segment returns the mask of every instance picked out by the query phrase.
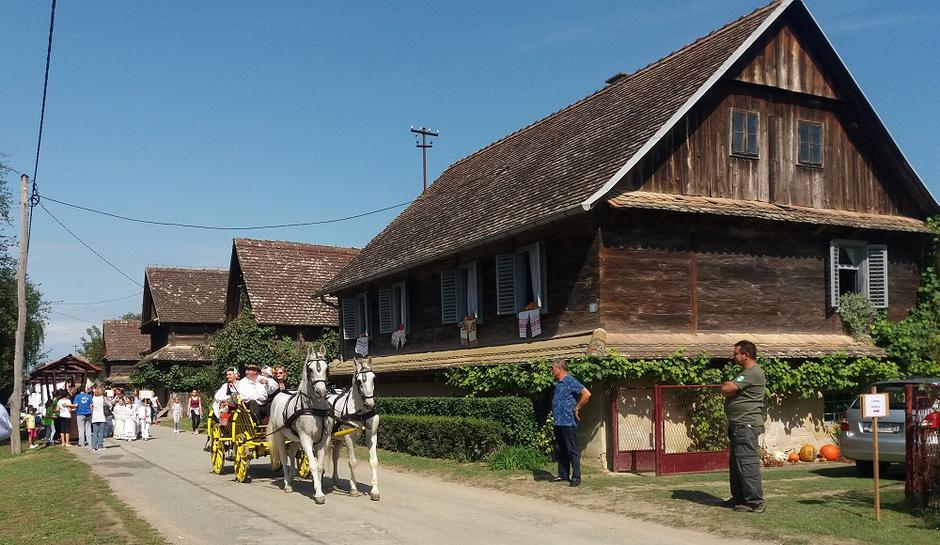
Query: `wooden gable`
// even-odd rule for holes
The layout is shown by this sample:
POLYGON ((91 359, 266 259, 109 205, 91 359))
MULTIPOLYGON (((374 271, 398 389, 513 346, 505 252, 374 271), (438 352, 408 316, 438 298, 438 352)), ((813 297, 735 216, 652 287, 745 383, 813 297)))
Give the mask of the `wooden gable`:
POLYGON ((909 191, 899 184, 898 166, 875 152, 878 138, 857 114, 851 100, 839 98, 842 94, 810 53, 800 42, 792 20, 767 34, 741 62, 745 68, 726 77, 675 126, 627 176, 620 190, 753 201, 773 204, 893 216, 923 217, 909 191), (731 149, 731 114, 734 109, 758 114, 757 154, 752 156, 735 155, 731 149), (822 127, 822 165, 806 165, 799 161, 799 127, 805 121, 822 127))
POLYGON ((734 78, 739 81, 779 88, 795 92, 831 98, 838 98, 835 92, 814 58, 789 26, 783 26, 766 44, 763 48, 743 70, 734 78))

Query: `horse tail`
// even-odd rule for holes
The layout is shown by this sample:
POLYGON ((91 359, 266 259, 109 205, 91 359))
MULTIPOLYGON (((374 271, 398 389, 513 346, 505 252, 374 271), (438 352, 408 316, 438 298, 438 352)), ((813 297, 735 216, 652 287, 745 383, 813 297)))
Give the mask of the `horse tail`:
POLYGON ((270 460, 273 468, 279 467, 282 463, 279 457, 279 449, 273 444, 274 438, 273 434, 275 429, 274 426, 274 418, 269 418, 266 430, 266 436, 268 441, 270 460))

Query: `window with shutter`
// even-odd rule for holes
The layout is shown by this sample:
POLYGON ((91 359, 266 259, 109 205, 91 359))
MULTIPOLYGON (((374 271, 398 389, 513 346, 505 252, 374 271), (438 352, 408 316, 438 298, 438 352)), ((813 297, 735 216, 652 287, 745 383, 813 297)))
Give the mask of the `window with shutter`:
POLYGON ((888 307, 888 268, 887 249, 886 245, 867 245, 867 275, 866 273, 868 298, 874 307, 883 309, 888 307))
POLYGON ((356 335, 352 338, 356 338, 364 333, 368 335, 371 331, 371 312, 368 299, 368 293, 361 293, 356 296, 356 335))
POLYGON ((865 296, 875 308, 888 308, 887 246, 881 244, 867 245, 864 241, 850 240, 832 240, 830 244, 828 289, 830 306, 835 309, 839 308, 841 297, 848 293, 858 293, 865 296))
POLYGON ((357 307, 358 297, 343 297, 341 306, 343 337, 345 339, 356 339, 358 335, 357 328, 357 307))
POLYGON ((379 332, 380 333, 391 333, 395 327, 392 322, 392 293, 390 289, 380 289, 378 292, 379 332))
POLYGON ((406 282, 402 281, 391 286, 391 310, 392 330, 398 329, 399 325, 404 325, 406 331, 410 332, 410 326, 408 298, 406 282))
POLYGON ((443 324, 450 324, 459 322, 457 303, 457 277, 456 270, 449 270, 441 272, 441 319, 443 324))
POLYGON ((515 314, 518 310, 516 306, 516 285, 517 254, 505 254, 496 256, 496 277, 497 315, 515 314))

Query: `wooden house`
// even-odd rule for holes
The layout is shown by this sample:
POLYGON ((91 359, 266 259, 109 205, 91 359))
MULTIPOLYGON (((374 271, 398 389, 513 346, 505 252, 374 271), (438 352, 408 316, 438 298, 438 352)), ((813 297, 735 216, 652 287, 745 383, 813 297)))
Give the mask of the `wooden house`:
POLYGON ((104 349, 103 366, 106 380, 114 385, 126 386, 130 384, 130 376, 134 367, 144 354, 148 353, 151 349, 150 336, 141 332, 141 324, 139 320, 104 320, 102 330, 104 349))
POLYGON ((338 315, 336 299, 330 296, 315 296, 325 283, 336 275, 358 253, 358 249, 295 242, 242 239, 234 239, 232 247, 231 260, 227 282, 224 314, 226 322, 233 320, 246 305, 259 325, 275 327, 278 336, 285 336, 298 341, 318 339, 326 328, 338 328, 338 315))
MULTIPOLYGON (((635 358, 667 357, 678 350, 727 359, 736 340, 751 338, 762 355, 798 359, 836 352, 878 356, 879 348, 846 337, 836 311, 841 294, 858 291, 897 320, 914 307, 927 240, 925 219, 940 209, 803 3, 797 0, 771 3, 634 72, 614 75, 602 89, 454 163, 322 289, 341 298, 345 358, 351 357, 356 337, 367 331, 384 395, 449 391, 434 381, 436 370, 456 365, 520 362, 583 354, 593 340, 635 358), (462 347, 458 322, 475 313, 478 346, 462 347), (408 339, 403 347, 393 347, 390 335, 403 324, 408 339), (531 319, 538 318, 540 331, 536 336, 531 319)), ((592 403, 592 426, 581 426, 588 455, 605 456, 611 417, 604 402, 592 403)), ((811 429, 818 430, 820 408, 813 404, 811 429)))
POLYGON ((146 268, 140 331, 150 336, 150 347, 148 352, 138 363, 203 365, 211 362, 211 357, 199 347, 207 345, 211 335, 222 327, 224 319, 225 297, 228 271, 216 269, 152 267, 146 268))

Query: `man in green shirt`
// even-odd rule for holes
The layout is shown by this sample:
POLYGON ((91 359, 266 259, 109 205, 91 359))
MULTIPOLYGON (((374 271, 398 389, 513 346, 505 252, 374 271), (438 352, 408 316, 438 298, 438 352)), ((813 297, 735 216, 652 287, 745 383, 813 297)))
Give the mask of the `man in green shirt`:
POLYGON ((729 470, 732 497, 722 503, 726 506, 733 507, 736 512, 764 512, 764 501, 760 473, 760 462, 758 438, 764 431, 764 417, 765 375, 756 360, 757 352, 756 346, 750 341, 742 340, 735 344, 732 359, 741 369, 734 379, 721 384, 721 392, 725 399, 725 411, 728 422, 728 431, 730 447, 729 470))

